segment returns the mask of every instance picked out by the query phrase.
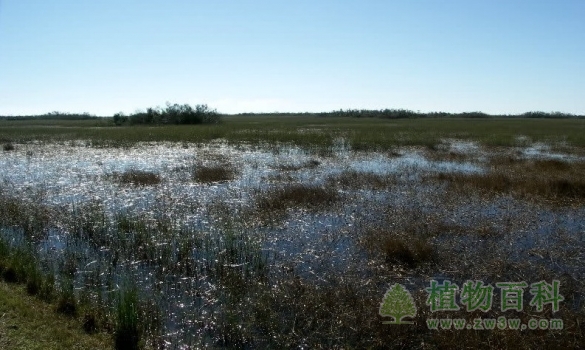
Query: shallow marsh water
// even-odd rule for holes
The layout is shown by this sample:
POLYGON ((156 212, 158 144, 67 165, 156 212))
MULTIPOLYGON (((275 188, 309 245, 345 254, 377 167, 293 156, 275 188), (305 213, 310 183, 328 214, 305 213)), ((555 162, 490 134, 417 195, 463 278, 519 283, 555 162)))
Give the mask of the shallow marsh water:
MULTIPOLYGON (((81 294, 86 288, 97 294, 114 293, 124 282, 122 276, 130 274, 145 298, 151 300, 162 313, 162 339, 168 348, 179 347, 185 344, 214 345, 222 331, 218 328, 227 316, 221 309, 237 298, 236 308, 244 306, 229 288, 241 285, 231 271, 248 280, 244 284, 275 284, 288 272, 316 284, 329 282, 332 275, 367 279, 373 276, 381 297, 388 285, 382 281, 393 273, 403 281, 421 287, 432 277, 446 274, 456 278, 493 279, 492 272, 480 263, 504 258, 511 263, 528 261, 554 275, 567 274, 574 280, 585 279, 585 211, 583 207, 557 209, 504 196, 487 201, 473 195, 450 202, 444 200, 447 190, 444 186, 426 182, 424 175, 440 173, 483 173, 488 171, 485 160, 489 152, 473 143, 450 142, 448 149, 466 156, 464 161, 434 160, 425 156, 427 150, 415 147, 399 149, 393 154, 353 151, 342 140, 327 154, 289 146, 232 146, 220 142, 203 145, 170 143, 142 143, 129 148, 91 148, 80 142, 69 145, 51 144, 16 145, 17 151, 0 153, 0 181, 2 194, 54 208, 55 224, 50 225, 36 248, 46 264, 55 273, 64 266, 67 256, 73 256, 76 293, 81 294), (451 261, 410 271, 389 266, 380 255, 361 244, 364 232, 373 228, 403 229, 411 220, 424 222, 433 218, 441 224, 459 227, 457 234, 448 230, 426 234, 442 257, 457 256, 451 261), (254 210, 257 197, 290 182, 323 187, 332 186, 340 200, 318 209, 292 207, 268 220, 254 210), (348 171, 391 179, 391 184, 380 188, 334 186, 330 180, 348 171), (212 183, 199 183, 193 180, 193 171, 204 165, 228 165, 237 171, 234 180, 212 183), (161 183, 150 186, 134 186, 117 182, 114 175, 130 170, 151 172, 160 175, 161 183), (93 232, 76 233, 63 217, 86 215, 93 232), (143 222, 141 228, 120 229, 120 217, 143 222), (496 237, 482 237, 473 232, 481 225, 489 225, 496 237), (186 256, 193 261, 194 266, 180 267, 186 256), (142 245, 122 248, 121 243, 137 244, 139 238, 142 245), (486 254, 486 249, 492 249, 496 241, 498 250, 486 254), (119 238, 121 229, 128 237, 119 238)), ((523 157, 547 157, 546 147, 520 148, 523 157)), ((22 232, 3 226, 1 236, 15 241, 22 232)), ((557 154, 549 154, 553 158, 563 158, 557 154)))

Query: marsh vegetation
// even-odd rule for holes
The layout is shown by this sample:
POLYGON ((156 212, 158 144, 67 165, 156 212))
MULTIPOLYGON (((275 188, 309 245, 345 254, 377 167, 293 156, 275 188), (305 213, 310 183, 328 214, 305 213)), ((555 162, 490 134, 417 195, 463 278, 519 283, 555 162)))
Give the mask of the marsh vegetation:
POLYGON ((226 181, 233 180, 237 172, 229 165, 219 165, 209 166, 201 165, 197 166, 193 173, 193 179, 198 182, 205 183, 222 182, 226 181))
MULTIPOLYGON (((0 121, 0 140, 14 144, 14 151, 0 153, 0 275, 7 282, 24 284, 29 294, 51 303, 65 317, 80 320, 87 333, 108 333, 117 348, 389 348, 474 348, 486 343, 498 348, 579 347, 583 340, 585 281, 585 185, 584 120, 515 119, 511 120, 417 119, 283 117, 279 119, 239 116, 215 125, 183 126, 105 126, 89 128, 94 119, 49 126, 30 120, 25 133, 23 121, 0 121), (505 313, 524 321, 532 317, 563 318, 565 329, 541 331, 429 331, 425 318, 436 317, 425 303, 430 279, 454 281, 480 280, 487 284, 508 281, 560 281, 564 300, 559 311, 536 313, 527 301, 523 311, 505 313), (401 283, 411 292, 418 309, 413 325, 402 327, 384 325, 378 311, 384 292, 394 283, 401 283)), ((497 318, 503 314, 495 307, 487 313, 445 313, 439 317, 497 318)))
POLYGON ((162 180, 158 174, 151 172, 131 169, 125 171, 122 173, 114 173, 110 175, 113 179, 121 184, 128 184, 136 186, 146 186, 159 184, 162 180))

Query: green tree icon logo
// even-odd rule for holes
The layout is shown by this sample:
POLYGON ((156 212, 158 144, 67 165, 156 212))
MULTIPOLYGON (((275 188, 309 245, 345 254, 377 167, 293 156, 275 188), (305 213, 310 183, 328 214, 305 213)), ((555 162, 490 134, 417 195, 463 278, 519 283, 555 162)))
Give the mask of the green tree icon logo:
POLYGON ((414 324, 410 321, 403 321, 403 317, 415 317, 417 310, 414 301, 411 295, 402 285, 397 283, 390 287, 385 294, 382 303, 380 304, 379 313, 382 317, 393 317, 395 321, 384 321, 383 324, 414 324))

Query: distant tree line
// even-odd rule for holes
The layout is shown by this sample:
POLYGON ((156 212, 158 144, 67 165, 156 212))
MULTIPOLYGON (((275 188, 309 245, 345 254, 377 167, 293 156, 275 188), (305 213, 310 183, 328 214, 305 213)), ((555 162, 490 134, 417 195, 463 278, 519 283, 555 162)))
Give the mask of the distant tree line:
POLYGON ((378 110, 356 109, 349 109, 345 110, 341 109, 336 111, 326 112, 297 112, 299 113, 291 112, 253 113, 240 113, 235 115, 240 116, 248 116, 255 117, 264 116, 279 117, 277 116, 286 117, 315 116, 320 117, 344 117, 367 118, 403 119, 408 118, 585 118, 585 115, 577 115, 568 113, 556 112, 549 112, 533 111, 520 114, 489 114, 482 112, 464 112, 460 113, 438 112, 423 112, 404 109, 384 109, 378 110))
MULTIPOLYGON (((305 112, 241 113, 235 115, 242 116, 252 116, 257 117, 261 116, 284 117, 307 116, 330 117, 377 118, 394 119, 417 118, 585 118, 585 115, 578 115, 560 112, 552 112, 532 111, 519 114, 489 114, 481 112, 464 112, 460 113, 438 112, 423 112, 404 109, 384 109, 378 110, 356 109, 339 110, 319 113, 305 112)), ((113 116, 113 120, 116 125, 154 124, 206 124, 219 123, 222 115, 214 109, 209 108, 206 104, 198 104, 193 107, 187 104, 171 104, 167 102, 165 109, 159 106, 127 115, 123 113, 117 113, 113 116)), ((56 120, 74 120, 97 119, 103 118, 87 113, 70 113, 57 111, 39 115, 0 116, 0 118, 7 120, 22 120, 33 119, 56 120)))
POLYGON ((499 118, 503 117, 514 118, 585 118, 585 116, 559 112, 547 112, 535 111, 512 115, 510 114, 489 114, 481 112, 465 112, 459 113, 437 112, 422 112, 403 109, 364 110, 351 109, 328 112, 316 113, 321 117, 340 117, 371 118, 399 119, 408 118, 443 118, 447 117, 464 118, 499 118))
POLYGON ((219 123, 221 119, 221 115, 214 109, 209 108, 206 104, 199 104, 194 107, 187 104, 171 104, 167 102, 165 109, 161 107, 149 108, 145 111, 140 111, 127 116, 122 113, 118 113, 113 116, 113 120, 116 125, 120 125, 127 124, 131 125, 140 124, 210 124, 219 123))
POLYGON ((0 116, 0 118, 4 118, 8 120, 26 120, 31 119, 54 120, 77 120, 96 119, 100 117, 93 115, 86 112, 84 113, 71 113, 54 111, 52 112, 40 115, 31 115, 9 116, 0 116))

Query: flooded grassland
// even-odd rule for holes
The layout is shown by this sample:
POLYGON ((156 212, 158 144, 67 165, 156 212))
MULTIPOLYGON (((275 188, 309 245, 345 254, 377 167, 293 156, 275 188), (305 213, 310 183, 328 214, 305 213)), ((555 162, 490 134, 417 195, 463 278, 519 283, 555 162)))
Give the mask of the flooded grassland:
POLYGON ((301 147, 290 144, 236 143, 217 140, 204 143, 176 142, 138 142, 126 147, 93 147, 85 141, 15 143, 0 153, 0 270, 4 279, 25 282, 30 293, 55 302, 66 312, 83 319, 88 331, 111 331, 119 342, 136 340, 148 348, 226 347, 231 348, 413 348, 474 347, 487 342, 493 347, 580 346, 584 330, 585 254, 585 157, 540 143, 519 141, 517 146, 487 147, 474 141, 446 138, 428 146, 396 146, 389 150, 361 150, 339 136, 328 147, 301 147), (538 313, 528 304, 530 288, 526 288, 523 311, 500 311, 497 293, 491 311, 431 313, 426 292, 431 280, 452 282, 462 286, 467 279, 484 283, 558 281, 563 299, 554 315, 549 307, 538 313), (430 317, 497 318, 503 316, 525 320, 536 317, 564 319, 562 330, 429 330, 426 321, 430 317), (399 282, 411 293, 418 310, 412 325, 388 325, 378 311, 387 288, 399 282))

